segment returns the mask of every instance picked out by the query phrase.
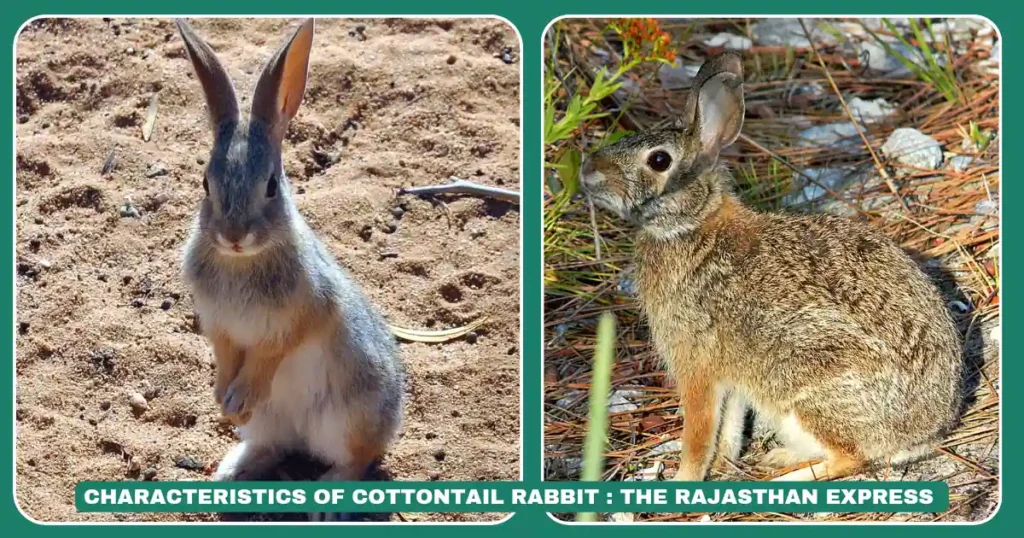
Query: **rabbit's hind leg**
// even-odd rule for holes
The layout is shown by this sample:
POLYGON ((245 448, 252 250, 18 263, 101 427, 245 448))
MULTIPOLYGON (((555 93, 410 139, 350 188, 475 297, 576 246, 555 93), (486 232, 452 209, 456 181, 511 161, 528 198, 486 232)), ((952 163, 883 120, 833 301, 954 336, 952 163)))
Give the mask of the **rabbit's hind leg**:
POLYGON ((728 461, 737 462, 743 449, 746 423, 746 416, 748 407, 745 398, 733 388, 724 399, 722 415, 719 428, 717 448, 717 465, 723 465, 728 461))
POLYGON ((787 473, 770 480, 773 481, 804 481, 833 480, 849 476, 859 471, 864 465, 864 461, 860 458, 834 452, 830 452, 824 460, 787 473))

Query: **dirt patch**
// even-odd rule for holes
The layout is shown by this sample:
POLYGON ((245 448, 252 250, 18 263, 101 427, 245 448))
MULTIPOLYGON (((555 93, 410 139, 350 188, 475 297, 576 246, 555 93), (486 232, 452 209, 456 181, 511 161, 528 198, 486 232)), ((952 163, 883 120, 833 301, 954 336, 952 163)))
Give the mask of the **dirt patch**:
MULTIPOLYGON (((122 520, 212 520, 215 515, 126 515, 78 514, 73 507, 73 485, 82 480, 202 480, 237 438, 231 427, 222 425, 212 395, 214 372, 210 347, 196 331, 190 298, 180 278, 180 253, 201 194, 202 171, 211 141, 200 90, 170 19, 50 19, 28 24, 17 43, 17 457, 17 500, 30 517, 47 521, 122 520), (152 95, 157 91, 159 107, 152 140, 144 143, 141 132, 152 95)), ((417 328, 450 328, 489 316, 476 336, 440 345, 401 344, 409 372, 404 429, 383 463, 394 480, 513 480, 519 478, 519 208, 474 198, 428 200, 394 196, 397 188, 442 183, 452 176, 513 189, 519 189, 520 91, 518 40, 513 29, 497 19, 389 20, 319 19, 306 98, 286 137, 284 159, 300 211, 394 325, 417 328)), ((297 23, 278 19, 198 19, 192 24, 216 51, 235 82, 245 110, 260 68, 297 23)), ((463 520, 494 519, 495 515, 405 514, 404 519, 463 520)))

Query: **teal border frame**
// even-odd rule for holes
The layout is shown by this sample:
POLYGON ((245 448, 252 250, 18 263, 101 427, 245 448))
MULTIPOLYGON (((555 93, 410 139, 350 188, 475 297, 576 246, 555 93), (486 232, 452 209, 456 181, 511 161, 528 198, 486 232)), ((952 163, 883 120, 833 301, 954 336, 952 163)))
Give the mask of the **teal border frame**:
MULTIPOLYGON (((559 16, 604 16, 620 14, 625 6, 621 1, 591 0, 581 5, 527 1, 486 4, 469 0, 436 0, 430 3, 411 0, 378 0, 372 3, 352 3, 323 0, 293 0, 285 4, 260 0, 222 2, 216 6, 208 1, 177 0, 171 10, 161 5, 142 5, 124 0, 44 0, 6 4, 0 34, 12 48, 0 68, 0 85, 10 89, 10 104, 1 115, 7 126, 14 127, 14 39, 23 22, 40 15, 129 14, 143 16, 168 14, 226 16, 328 14, 342 16, 409 15, 498 15, 516 25, 523 40, 522 129, 522 327, 521 337, 523 477, 526 484, 541 482, 543 353, 541 189, 541 35, 550 21, 559 16)), ((12 485, 0 508, 6 535, 19 536, 27 532, 43 538, 72 532, 79 536, 130 537, 144 531, 150 537, 178 537, 184 528, 193 536, 218 536, 225 531, 270 536, 286 530, 277 525, 252 524, 243 529, 223 525, 171 524, 149 525, 128 524, 40 525, 26 520, 14 505, 14 401, 13 383, 0 383, 0 406, 10 419, 4 422, 8 442, 0 444, 0 471, 0 483, 12 485)), ((621 536, 624 531, 634 535, 657 536, 683 531, 695 536, 710 536, 722 528, 714 525, 685 525, 671 529, 655 524, 632 525, 628 530, 607 524, 595 527, 565 526, 539 513, 515 515, 500 525, 487 527, 463 524, 412 525, 406 524, 334 527, 302 525, 302 535, 326 537, 344 533, 350 536, 396 535, 450 538, 483 534, 560 536, 575 535, 621 536)), ((646 7, 639 4, 634 16, 674 13, 687 16, 718 15, 730 10, 735 16, 772 15, 899 15, 916 12, 925 6, 909 1, 861 0, 850 10, 836 12, 833 5, 807 0, 789 0, 772 5, 752 0, 740 0, 727 6, 684 3, 646 7)), ((879 535, 920 534, 935 538, 971 532, 1005 534, 1024 523, 1024 514, 1018 510, 1021 494, 1014 489, 1022 465, 1010 456, 1003 461, 1002 480, 1010 485, 1003 488, 999 512, 990 520, 977 525, 877 524, 828 524, 828 532, 853 537, 866 531, 879 535)), ((1003 39, 1004 55, 1021 51, 1015 36, 1024 33, 1022 10, 1013 4, 988 3, 974 7, 947 0, 933 0, 926 8, 935 13, 985 16, 996 25, 1003 39)), ((0 151, 0 167, 13 172, 0 209, 7 232, 2 235, 10 286, 0 286, 0 301, 13 307, 3 313, 12 338, 7 359, 13 368, 15 331, 14 154, 0 151)), ((815 536, 825 524, 729 524, 727 533, 738 537, 815 536)), ((1002 242, 1003 270, 1017 266, 1018 240, 1015 235, 1024 218, 1008 213, 1002 223, 1012 231, 1002 242)), ((1021 342, 1013 337, 1019 324, 1013 308, 1003 311, 1003 355, 1013 357, 1021 342)), ((1003 87, 1017 88, 1022 68, 1019 64, 1003 62, 1003 87)), ((1021 406, 1013 391, 1003 391, 1002 410, 1014 417, 1021 406)), ((1021 104, 1003 98, 1003 124, 1020 115, 1021 104)), ((1024 186, 1011 182, 1003 185, 1003 200, 1017 203, 1024 186)), ((1003 279, 1003 304, 1015 304, 1017 292, 1012 279, 1003 279)), ((1011 359, 1003 362, 1003 379, 1018 379, 1022 366, 1011 359)), ((1001 439, 1004 455, 1011 454, 1019 435, 1009 428, 1001 439)), ((1015 146, 1016 132, 1001 130, 1003 149, 1015 146)), ((2 131, 5 146, 14 150, 13 127, 2 131)), ((1004 158, 1003 165, 1013 175, 1020 165, 1004 158)))

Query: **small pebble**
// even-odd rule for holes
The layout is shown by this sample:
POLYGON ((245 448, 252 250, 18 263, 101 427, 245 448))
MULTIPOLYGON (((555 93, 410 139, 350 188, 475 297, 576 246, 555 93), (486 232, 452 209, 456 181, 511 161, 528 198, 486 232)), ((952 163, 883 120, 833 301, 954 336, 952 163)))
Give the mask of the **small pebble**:
POLYGON ((181 456, 175 459, 175 465, 180 468, 195 471, 201 471, 205 468, 204 464, 189 456, 181 456))
POLYGON ((447 64, 450 65, 451 65, 457 62, 456 56, 452 55, 450 55, 447 60, 447 64))
POLYGON ((511 64, 515 62, 515 59, 512 53, 511 47, 506 47, 503 51, 501 55, 501 60, 507 64, 511 64))
POLYGON ((428 476, 430 481, 439 481, 441 477, 440 473, 438 472, 430 472, 428 476))
POLYGON ((158 208, 167 203, 170 198, 168 194, 162 193, 158 193, 153 199, 154 207, 158 208))
POLYGON ((384 228, 385 232, 390 234, 395 232, 397 231, 397 227, 395 223, 388 223, 384 228))
POLYGON ((424 435, 427 440, 431 440, 437 438, 437 434, 433 432, 428 432, 424 435))
POLYGON ((141 465, 137 461, 133 460, 129 462, 127 470, 129 476, 134 476, 138 474, 141 470, 141 465))
POLYGON ((457 418, 461 417, 461 412, 457 410, 454 410, 450 413, 453 418, 457 418))
POLYGON ((137 298, 132 300, 131 305, 135 308, 140 308, 144 306, 144 303, 142 299, 137 298))
POLYGON ((27 114, 23 114, 18 116, 18 122, 22 124, 26 124, 29 120, 29 116, 27 114))
POLYGON ((205 164, 205 158, 201 156, 200 156, 196 158, 196 160, 197 164, 201 165, 205 164))
POLYGON ((135 412, 140 413, 144 412, 149 409, 149 405, 146 399, 142 394, 138 393, 133 393, 130 397, 129 402, 132 408, 135 412))
POLYGON ((433 455, 436 461, 444 461, 446 457, 446 454, 444 450, 438 449, 433 455))
POLYGON ((150 467, 144 470, 142 474, 145 481, 152 481, 156 478, 157 472, 155 468, 150 467))
POLYGON ((392 208, 391 212, 393 216, 397 219, 397 218, 401 218, 404 214, 404 209, 399 206, 395 206, 397 207, 392 208))
POLYGON ((135 49, 132 47, 128 47, 125 52, 130 55, 134 55, 135 53, 135 49))
POLYGON ((148 401, 158 398, 162 391, 159 387, 150 387, 145 390, 143 397, 148 401))
POLYGON ((472 331, 466 334, 466 341, 470 344, 474 344, 476 343, 478 339, 478 334, 474 331, 472 331))
POLYGON ((168 298, 165 298, 161 304, 161 309, 165 311, 169 310, 172 308, 174 303, 172 299, 168 298))
POLYGON ((151 178, 166 175, 168 172, 164 164, 158 162, 151 165, 147 172, 146 177, 151 178))

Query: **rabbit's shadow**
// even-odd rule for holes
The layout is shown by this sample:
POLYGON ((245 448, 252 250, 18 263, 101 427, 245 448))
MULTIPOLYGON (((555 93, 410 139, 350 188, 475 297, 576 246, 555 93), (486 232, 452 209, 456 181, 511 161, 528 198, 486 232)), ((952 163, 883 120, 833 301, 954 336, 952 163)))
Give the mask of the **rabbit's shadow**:
POLYGON ((956 278, 939 258, 930 258, 914 250, 906 249, 907 253, 930 278, 939 290, 946 305, 961 332, 961 355, 963 363, 962 391, 963 399, 960 413, 960 417, 976 402, 977 396, 976 392, 982 380, 982 371, 985 366, 988 333, 979 326, 968 326, 964 334, 964 324, 973 314, 972 310, 964 311, 955 305, 962 305, 972 308, 970 299, 962 291, 956 278))
MULTIPOLYGON (((292 453, 287 455, 276 465, 268 469, 253 480, 262 481, 315 481, 328 469, 328 465, 306 454, 292 453)), ((226 522, 300 522, 309 521, 308 514, 303 512, 274 512, 258 513, 222 513, 219 520, 226 522)), ((362 481, 392 481, 391 472, 378 462, 376 462, 367 469, 362 481)), ((351 514, 351 521, 364 522, 386 522, 391 520, 393 514, 385 512, 351 514)))

